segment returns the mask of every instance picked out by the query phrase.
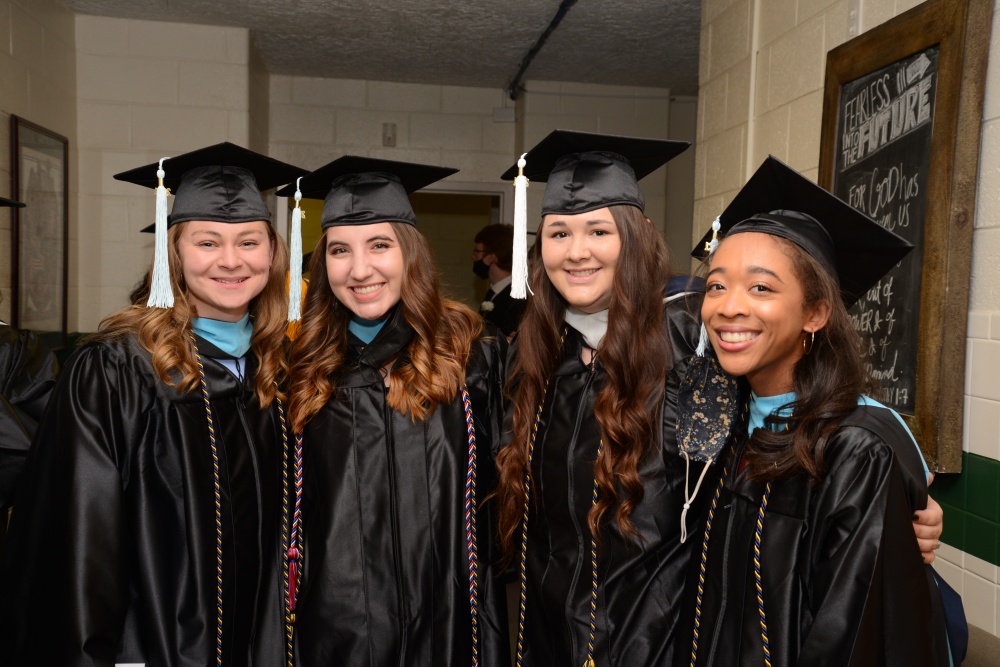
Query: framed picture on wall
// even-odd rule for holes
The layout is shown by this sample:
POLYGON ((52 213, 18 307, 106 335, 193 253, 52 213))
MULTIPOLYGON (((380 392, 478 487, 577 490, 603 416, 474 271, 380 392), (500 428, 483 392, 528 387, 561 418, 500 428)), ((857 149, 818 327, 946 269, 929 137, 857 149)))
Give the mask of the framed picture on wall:
POLYGON ((818 183, 912 243, 915 249, 850 311, 865 342, 868 367, 883 390, 878 400, 905 416, 933 471, 958 473, 961 469, 966 330, 981 121, 993 2, 974 0, 930 0, 830 51, 827 57, 818 183))
POLYGON ((12 210, 12 292, 11 315, 13 325, 42 335, 56 348, 65 346, 67 330, 68 244, 68 139, 18 116, 11 115, 11 151, 12 197, 26 204, 25 208, 12 210))

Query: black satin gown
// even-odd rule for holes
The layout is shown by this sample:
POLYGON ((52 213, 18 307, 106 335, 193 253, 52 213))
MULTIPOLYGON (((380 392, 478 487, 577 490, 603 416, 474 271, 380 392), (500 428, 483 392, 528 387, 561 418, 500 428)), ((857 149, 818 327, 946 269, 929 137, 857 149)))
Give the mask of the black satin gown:
MULTIPOLYGON (((860 405, 833 434, 826 449, 827 475, 815 487, 804 472, 772 484, 761 529, 760 564, 768 648, 772 665, 893 666, 948 665, 943 623, 927 566, 923 565, 911 522, 912 511, 926 507, 927 491, 922 464, 910 437, 887 408, 860 405)), ((764 665, 763 637, 754 574, 753 545, 765 484, 750 480, 737 464, 746 441, 746 436, 734 438, 719 457, 729 465, 711 527, 698 638, 697 664, 731 667, 764 665)), ((690 665, 695 598, 685 612, 685 650, 679 652, 678 665, 690 665)), ((720 475, 706 481, 703 493, 713 495, 720 475)), ((705 532, 692 536, 700 546, 705 532)))
MULTIPOLYGON (((599 355, 590 367, 581 361, 582 335, 570 327, 564 341, 562 357, 550 379, 532 461, 533 486, 528 523, 524 664, 536 667, 553 665, 579 667, 585 662, 589 637, 592 578, 591 535, 586 519, 592 503, 595 461, 601 436, 593 407, 606 376, 599 355)), ((630 516, 640 538, 624 537, 611 518, 600 531, 594 660, 598 666, 639 667, 670 664, 682 594, 689 569, 692 541, 680 544, 680 521, 684 500, 685 464, 678 454, 675 438, 677 391, 688 358, 692 355, 698 340, 700 297, 688 296, 667 305, 664 312, 673 360, 660 410, 662 430, 652 454, 638 465, 645 495, 630 516)), ((695 521, 699 508, 691 509, 689 522, 695 521)))
POLYGON ((20 331, 12 327, 0 324, 0 509, 5 509, 11 504, 16 486, 23 468, 31 440, 45 409, 49 396, 54 388, 58 364, 52 352, 31 331, 20 331))
MULTIPOLYGON (((305 565, 296 616, 296 659, 304 667, 323 665, 434 667, 471 665, 472 648, 468 553, 465 540, 464 499, 468 458, 467 426, 460 394, 419 422, 389 408, 381 368, 404 350, 414 334, 398 307, 369 346, 350 334, 349 359, 335 378, 335 394, 305 427, 303 444, 305 464, 303 510, 305 565)), ((494 329, 493 336, 474 341, 465 373, 473 410, 478 458, 479 649, 480 665, 509 667, 509 649, 503 585, 493 575, 495 519, 490 505, 482 501, 495 486, 495 466, 491 453, 500 431, 505 339, 494 329)))
MULTIPOLYGON (((185 395, 166 385, 153 373, 150 354, 131 335, 117 342, 90 342, 74 354, 64 370, 33 445, 16 502, 4 567, 0 623, 0 664, 7 666, 110 666, 116 663, 144 663, 148 667, 203 667, 216 662, 216 536, 212 449, 201 387, 185 395)), ((280 665, 284 651, 280 558, 282 440, 276 406, 262 411, 252 390, 255 364, 250 353, 243 383, 219 363, 204 358, 220 467, 222 553, 223 665, 280 665)), ((204 341, 198 341, 202 355, 221 354, 204 341)))

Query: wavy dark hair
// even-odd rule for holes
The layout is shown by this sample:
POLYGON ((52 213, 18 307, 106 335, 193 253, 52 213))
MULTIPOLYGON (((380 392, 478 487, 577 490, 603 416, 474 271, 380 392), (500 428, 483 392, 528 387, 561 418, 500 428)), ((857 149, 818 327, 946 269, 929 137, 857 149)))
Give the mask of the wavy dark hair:
MULTIPOLYGON (((622 535, 637 536, 629 515, 643 498, 644 489, 637 465, 656 447, 661 403, 671 356, 664 323, 662 297, 668 274, 668 251, 660 234, 636 206, 622 205, 609 207, 621 239, 621 250, 615 270, 607 333, 598 351, 606 376, 594 409, 604 442, 603 453, 595 464, 595 474, 601 497, 587 515, 591 533, 596 537, 605 514, 612 510, 622 535)), ((532 261, 529 278, 533 291, 517 333, 518 352, 508 383, 513 413, 513 439, 498 455, 499 532, 506 560, 512 557, 523 510, 529 442, 539 404, 542 400, 547 382, 563 355, 560 342, 567 303, 549 280, 541 260, 543 234, 539 233, 531 250, 532 261)))
POLYGON ((822 265, 798 245, 784 239, 771 236, 791 261, 793 272, 804 290, 803 308, 808 310, 825 302, 830 305, 830 314, 826 325, 816 332, 811 350, 796 363, 793 373, 793 387, 796 397, 790 418, 770 417, 766 420, 773 429, 755 429, 742 457, 747 465, 751 478, 764 481, 786 477, 805 470, 817 483, 826 475, 825 449, 830 437, 843 419, 855 410, 859 395, 876 391, 877 387, 863 361, 862 342, 842 299, 838 283, 822 265))
MULTIPOLYGON (((129 334, 136 335, 141 345, 151 353, 153 368, 162 382, 188 392, 196 388, 200 377, 191 337, 191 319, 198 316, 196 306, 189 302, 178 245, 186 223, 179 223, 168 229, 168 259, 174 306, 168 309, 146 307, 153 264, 130 295, 132 305, 105 318, 90 340, 115 340, 129 334), (173 374, 180 374, 176 381, 173 374)), ((258 363, 258 370, 254 379, 255 393, 262 407, 268 407, 275 398, 284 398, 278 387, 283 382, 287 368, 284 347, 287 324, 288 295, 285 282, 288 269, 288 248, 270 225, 265 223, 273 254, 266 284, 262 292, 249 302, 249 310, 254 325, 250 348, 258 363)))
MULTIPOLYGON (((472 343, 483 331, 482 321, 478 314, 462 304, 441 297, 430 249, 424 236, 411 225, 392 221, 391 225, 400 245, 404 266, 401 288, 401 305, 406 322, 415 330, 407 349, 408 362, 393 370, 389 378, 388 404, 395 410, 416 420, 422 420, 432 413, 436 405, 451 402, 465 378, 465 369, 472 343)), ((326 238, 323 234, 315 247, 310 264, 311 286, 307 293, 301 328, 291 352, 289 378, 289 412, 293 430, 299 433, 306 424, 327 402, 335 389, 335 375, 343 364, 347 351, 347 328, 352 312, 336 299, 329 286, 326 265, 326 238)))

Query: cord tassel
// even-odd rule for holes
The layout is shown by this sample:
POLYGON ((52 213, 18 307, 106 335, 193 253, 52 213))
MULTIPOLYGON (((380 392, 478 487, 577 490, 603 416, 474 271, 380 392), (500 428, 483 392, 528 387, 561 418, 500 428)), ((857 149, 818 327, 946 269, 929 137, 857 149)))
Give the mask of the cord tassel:
POLYGON ((160 158, 157 176, 159 181, 155 193, 156 200, 155 209, 155 241, 154 260, 149 297, 147 301, 147 307, 168 309, 173 307, 174 301, 170 277, 167 243, 168 222, 167 203, 168 191, 164 185, 165 172, 163 168, 163 162, 170 158, 160 158))
POLYGON ((289 291, 288 322, 296 322, 301 320, 302 282, 302 235, 301 226, 303 214, 300 205, 302 194, 300 187, 301 177, 296 180, 296 190, 294 195, 295 205, 292 214, 290 237, 290 266, 289 291))
POLYGON ((531 292, 528 282, 527 237, 527 199, 526 191, 529 179, 523 174, 526 163, 525 152, 518 160, 517 164, 519 171, 518 175, 515 179, 514 220, 514 242, 513 250, 511 296, 516 299, 527 299, 527 292, 531 292))
MULTIPOLYGON (((721 228, 720 216, 717 216, 711 226, 713 232, 712 239, 705 244, 705 249, 707 255, 706 261, 711 258, 719 244, 718 235, 721 228)), ((705 325, 702 322, 700 329, 699 341, 696 350, 696 355, 700 357, 705 355, 709 345, 709 339, 705 325)))

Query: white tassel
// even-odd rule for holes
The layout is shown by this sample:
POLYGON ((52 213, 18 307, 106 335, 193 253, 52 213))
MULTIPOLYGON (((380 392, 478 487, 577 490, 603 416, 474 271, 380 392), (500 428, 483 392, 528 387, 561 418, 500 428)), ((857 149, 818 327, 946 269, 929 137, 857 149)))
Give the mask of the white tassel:
POLYGON ((525 152, 516 163, 520 171, 515 179, 514 218, 514 229, 511 298, 520 299, 528 298, 526 292, 531 292, 528 282, 527 237, 527 209, 526 192, 528 180, 523 171, 526 165, 525 152))
POLYGON ((301 321, 302 279, 302 234, 301 230, 302 212, 300 205, 302 194, 300 188, 301 176, 296 180, 295 205, 293 210, 290 234, 290 264, 288 322, 301 321))
POLYGON ((713 232, 712 239, 706 243, 705 250, 710 258, 719 245, 718 234, 721 228, 720 216, 717 216, 711 226, 713 232))
MULTIPOLYGON (((721 228, 720 216, 717 216, 711 226, 713 232, 712 239, 705 244, 705 250, 710 258, 719 245, 718 234, 721 228)), ((709 339, 705 325, 702 323, 700 329, 699 341, 696 350, 696 356, 704 356, 709 344, 709 339)))
POLYGON ((167 199, 168 191, 165 187, 163 181, 165 174, 162 163, 169 158, 160 158, 157 174, 159 182, 155 192, 156 201, 155 210, 155 237, 153 270, 147 307, 170 309, 174 304, 170 275, 167 241, 168 224, 167 219, 167 199))

